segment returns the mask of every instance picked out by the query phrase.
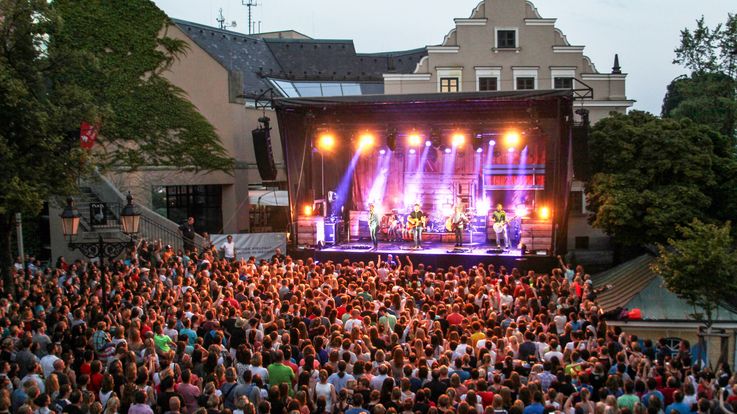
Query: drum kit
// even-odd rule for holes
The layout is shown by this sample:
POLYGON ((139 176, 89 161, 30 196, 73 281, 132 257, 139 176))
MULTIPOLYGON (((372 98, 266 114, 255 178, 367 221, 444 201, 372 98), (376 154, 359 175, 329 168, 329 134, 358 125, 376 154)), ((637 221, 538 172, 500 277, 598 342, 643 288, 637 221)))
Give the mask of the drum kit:
MULTIPOLYGON (((384 235, 385 241, 405 241, 412 240, 412 236, 408 222, 409 213, 403 214, 396 209, 394 209, 389 212, 385 213, 380 220, 379 232, 384 235)), ((453 231, 447 229, 447 222, 449 217, 445 215, 429 215, 424 231, 430 233, 444 233, 453 231)), ((473 223, 476 215, 476 211, 472 209, 466 209, 465 213, 469 223, 473 223)))

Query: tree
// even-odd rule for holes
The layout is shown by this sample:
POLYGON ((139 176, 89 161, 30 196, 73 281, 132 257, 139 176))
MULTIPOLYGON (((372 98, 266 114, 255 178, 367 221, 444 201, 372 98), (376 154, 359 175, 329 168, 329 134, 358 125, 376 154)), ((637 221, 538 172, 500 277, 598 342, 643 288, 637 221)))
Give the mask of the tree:
POLYGON ((695 72, 690 76, 682 76, 672 81, 665 96, 662 109, 662 117, 677 118, 689 118, 695 122, 709 126, 726 136, 735 138, 735 121, 737 117, 737 81, 724 73, 718 72, 695 72))
POLYGON ((681 31, 681 45, 675 50, 676 56, 673 63, 684 66, 694 72, 721 72, 733 78, 737 75, 737 15, 729 13, 725 24, 719 24, 713 28, 709 28, 706 24, 703 15, 697 22, 697 27, 692 31, 686 28, 681 31))
POLYGON ((603 230, 623 246, 641 246, 653 243, 662 243, 677 236, 676 226, 696 218, 708 221, 726 220, 735 215, 737 203, 737 187, 734 174, 737 169, 733 148, 725 144, 725 138, 717 132, 686 119, 661 119, 645 112, 633 111, 626 115, 616 113, 594 125, 589 143, 594 175, 587 188, 588 210, 592 212, 589 219, 593 226, 603 230))
POLYGON ((659 245, 659 256, 654 265, 654 271, 662 276, 668 289, 694 307, 694 317, 706 325, 707 329, 713 325, 718 307, 721 303, 732 301, 737 297, 737 255, 731 235, 731 226, 729 222, 723 225, 706 224, 694 218, 690 224, 678 227, 679 239, 668 239, 667 245, 659 245))
POLYGON ((10 244, 14 215, 18 212, 31 216, 38 214, 43 204, 51 196, 75 192, 77 179, 93 166, 115 166, 135 169, 145 165, 159 165, 192 170, 230 170, 232 165, 213 128, 179 90, 160 75, 186 50, 181 42, 162 35, 168 22, 167 16, 147 0, 131 0, 124 2, 55 0, 0 0, 0 126, 0 233, 0 270, 5 294, 13 290, 9 269, 12 263, 10 244), (79 127, 81 121, 98 123, 101 127, 98 149, 90 153, 79 148, 79 127))

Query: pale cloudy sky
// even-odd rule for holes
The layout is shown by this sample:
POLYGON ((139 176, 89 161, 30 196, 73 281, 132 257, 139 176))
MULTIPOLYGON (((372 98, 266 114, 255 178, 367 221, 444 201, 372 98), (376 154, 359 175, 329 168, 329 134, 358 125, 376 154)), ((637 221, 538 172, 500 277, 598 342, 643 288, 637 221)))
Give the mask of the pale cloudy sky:
MULTIPOLYGON (((558 18, 556 26, 563 31, 572 45, 586 45, 585 52, 592 60, 600 72, 610 72, 615 52, 619 54, 623 71, 629 74, 627 80, 627 96, 637 101, 635 108, 659 114, 666 87, 672 79, 687 72, 683 68, 673 65, 673 49, 679 44, 679 31, 685 27, 694 27, 696 19, 703 14, 710 25, 725 21, 728 12, 737 13, 737 2, 733 0, 703 0, 695 2, 691 0, 532 0, 542 16, 558 18)), ((447 32, 454 27, 453 18, 467 17, 480 0, 258 0, 259 6, 254 8, 254 20, 261 23, 262 32, 293 29, 315 38, 353 39, 358 52, 374 52, 409 49, 440 43, 447 32)), ((222 8, 227 21, 237 21, 236 31, 247 32, 247 9, 240 0, 153 0, 156 4, 172 17, 217 27, 218 10, 222 8)))

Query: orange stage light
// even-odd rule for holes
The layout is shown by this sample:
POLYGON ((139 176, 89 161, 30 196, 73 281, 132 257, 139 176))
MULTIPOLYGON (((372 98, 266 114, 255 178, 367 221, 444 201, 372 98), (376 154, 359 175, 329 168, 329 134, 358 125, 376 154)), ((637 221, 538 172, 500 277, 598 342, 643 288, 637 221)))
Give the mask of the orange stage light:
POLYGON ((363 149, 371 147, 375 144, 375 138, 373 134, 369 133, 362 133, 364 134, 360 135, 358 143, 359 149, 363 149))
POLYGON ((420 146, 422 139, 418 132, 413 132, 409 135, 408 140, 408 142, 410 146, 417 147, 415 146, 420 146))
POLYGON ((519 132, 515 131, 508 131, 504 136, 504 142, 507 147, 515 147, 519 145, 521 139, 520 136, 519 132))
POLYGON ((317 145, 320 150, 329 150, 333 149, 336 143, 335 137, 329 133, 323 133, 318 137, 318 141, 317 145))
POLYGON ((545 220, 551 219, 550 218, 551 214, 551 212, 549 208, 550 207, 544 206, 539 209, 539 218, 545 220))
POLYGON ((312 215, 313 211, 313 210, 312 206, 308 205, 305 205, 304 208, 304 215, 309 217, 310 216, 312 215))
POLYGON ((457 132, 452 135, 451 142, 454 147, 460 147, 464 145, 466 138, 464 134, 457 132))

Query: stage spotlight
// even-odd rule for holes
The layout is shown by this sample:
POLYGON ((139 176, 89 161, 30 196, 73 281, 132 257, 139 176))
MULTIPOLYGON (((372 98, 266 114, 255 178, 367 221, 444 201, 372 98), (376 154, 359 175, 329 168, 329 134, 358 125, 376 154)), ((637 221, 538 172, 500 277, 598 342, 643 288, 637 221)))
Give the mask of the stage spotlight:
POLYGON ((386 154, 386 150, 382 148, 379 152, 380 155, 384 155, 386 154))
POLYGON ((444 150, 445 155, 446 154, 450 154, 451 152, 451 148, 446 147, 444 150))
POLYGON ((539 218, 544 220, 548 220, 549 219, 551 214, 550 209, 546 206, 544 206, 539 209, 539 218))
POLYGON ((333 149, 336 143, 335 136, 330 133, 323 133, 319 135, 318 140, 317 147, 321 150, 327 151, 333 149))
POLYGON ((305 205, 303 209, 304 215, 308 217, 312 215, 313 211, 313 210, 312 206, 308 205, 305 205))
POLYGON ((479 147, 480 148, 476 148, 476 153, 482 153, 483 151, 483 149, 479 147))
POLYGON ((527 217, 529 213, 527 207, 523 204, 518 204, 515 208, 515 215, 518 217, 527 217))
POLYGON ((491 207, 491 202, 489 199, 485 198, 478 201, 477 200, 476 209, 476 213, 481 216, 486 216, 488 213, 491 207))
POLYGON ((473 148, 478 152, 482 152, 483 142, 483 135, 480 133, 474 133, 472 141, 473 148))
POLYGON ((510 153, 514 152, 515 148, 513 147, 509 147, 507 151, 510 153))
POLYGON ((495 146, 496 145, 496 141, 492 139, 492 140, 489 141, 489 145, 491 146, 495 146))
POLYGON ((425 141, 425 146, 428 147, 432 146, 432 142, 430 140, 426 140, 428 141, 425 141))
POLYGON ((466 138, 464 137, 466 136, 461 133, 455 133, 452 135, 452 139, 451 141, 453 146, 456 147, 460 147, 464 145, 466 138))
POLYGON ((439 132, 434 128, 430 130, 430 139, 431 143, 435 148, 439 148, 442 144, 442 140, 439 132))
POLYGON ((375 140, 374 136, 370 133, 363 133, 359 138, 359 149, 365 149, 370 147, 374 145, 375 141, 375 140))
POLYGON ((420 134, 415 131, 412 131, 408 137, 408 144, 413 147, 416 147, 420 145, 422 141, 420 134))
POLYGON ((416 150, 413 148, 412 147, 409 151, 409 154, 413 154, 412 155, 416 154, 416 150))
POLYGON ((511 147, 516 147, 520 142, 520 136, 519 132, 515 131, 508 131, 504 136, 504 141, 506 146, 511 147))
POLYGON ((396 149, 396 139, 397 135, 396 128, 390 128, 387 133, 387 146, 391 151, 395 151, 396 149))

